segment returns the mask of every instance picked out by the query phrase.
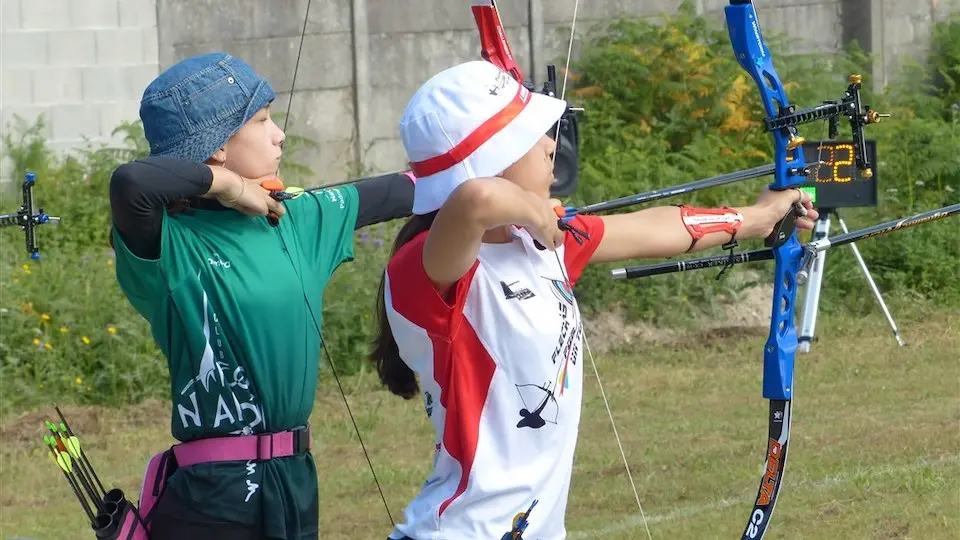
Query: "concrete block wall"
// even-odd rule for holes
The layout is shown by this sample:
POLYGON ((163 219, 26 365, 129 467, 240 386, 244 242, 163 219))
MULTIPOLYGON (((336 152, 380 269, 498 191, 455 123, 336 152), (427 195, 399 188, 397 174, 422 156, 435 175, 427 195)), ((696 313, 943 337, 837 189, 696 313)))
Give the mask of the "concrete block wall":
MULTIPOLYGON (((406 166, 396 127, 410 95, 431 75, 453 64, 479 57, 479 40, 468 0, 312 0, 302 52, 299 41, 309 0, 0 0, 0 29, 2 40, 0 107, 4 130, 15 113, 30 120, 43 112, 48 118, 47 134, 53 148, 66 149, 80 144, 83 136, 103 142, 121 121, 136 119, 141 91, 160 70, 189 55, 224 50, 248 61, 271 82, 278 94, 273 111, 286 111, 298 55, 300 59, 292 101, 289 133, 314 139, 320 147, 293 156, 316 171, 312 184, 344 179, 360 165, 369 173, 393 170, 406 166)), ((878 86, 892 81, 904 59, 925 54, 933 22, 960 8, 960 0, 764 0, 758 8, 765 34, 787 34, 796 52, 833 52, 854 38, 878 56, 873 79, 878 86)), ((576 0, 499 0, 503 21, 516 58, 527 78, 542 83, 548 62, 562 63, 566 53, 576 0)), ((677 10, 682 0, 580 0, 573 51, 576 58, 581 38, 592 26, 627 14, 656 20, 677 10)), ((722 24, 725 0, 694 0, 697 11, 722 24)))
MULTIPOLYGON (((455 63, 478 58, 479 38, 468 4, 443 0, 420 0, 416 8, 394 0, 354 0, 355 18, 360 21, 357 51, 358 72, 365 73, 357 82, 364 99, 360 99, 359 130, 361 157, 366 165, 376 171, 395 170, 404 166, 405 157, 398 136, 398 123, 408 99, 425 80, 438 71, 455 63)), ((682 0, 592 0, 576 4, 576 0, 502 0, 497 4, 515 56, 526 77, 542 85, 548 63, 558 64, 558 76, 566 58, 575 6, 577 10, 573 56, 577 57, 578 45, 584 34, 594 25, 626 15, 656 19, 676 11, 682 0)), ((798 52, 835 51, 840 46, 842 35, 838 14, 840 0, 768 0, 759 11, 765 33, 781 32, 791 37, 798 52)), ((725 0, 701 0, 695 4, 698 11, 722 23, 725 0)))
POLYGON ((293 156, 294 160, 312 167, 317 174, 313 184, 343 179, 350 167, 357 162, 352 17, 351 0, 312 0, 302 50, 300 44, 308 0, 222 0, 202 2, 194 0, 157 0, 158 21, 161 29, 159 45, 161 66, 165 67, 192 55, 217 51, 226 52, 244 60, 268 80, 278 96, 271 108, 272 112, 285 112, 289 102, 292 108, 288 133, 313 139, 320 147, 293 156), (296 73, 296 88, 292 86, 298 54, 301 60, 296 73), (295 91, 290 103, 291 87, 295 91))
POLYGON ((901 74, 901 67, 910 60, 920 60, 927 54, 929 42, 934 24, 952 12, 960 12, 960 0, 923 0, 918 2, 907 0, 869 0, 874 31, 873 50, 878 53, 874 66, 874 71, 878 84, 887 85, 901 74))
MULTIPOLYGON (((94 142, 111 141, 111 131, 125 120, 134 120, 138 117, 139 99, 145 86, 158 72, 158 50, 155 0, 0 0, 0 24, 2 44, 0 99, 3 132, 10 129, 15 115, 32 124, 41 113, 45 118, 45 133, 53 149, 64 150, 83 145, 84 137, 94 142)), ((7 163, 4 159, 0 177, 8 177, 7 163)))

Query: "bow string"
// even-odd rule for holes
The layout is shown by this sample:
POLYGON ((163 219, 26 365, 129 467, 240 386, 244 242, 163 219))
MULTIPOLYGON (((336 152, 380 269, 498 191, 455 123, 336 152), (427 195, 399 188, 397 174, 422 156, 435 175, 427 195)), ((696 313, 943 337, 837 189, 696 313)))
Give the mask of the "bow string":
MULTIPOLYGON (((366 447, 357 422, 354 416, 344 389, 335 363, 326 343, 319 321, 313 319, 320 335, 322 349, 333 374, 340 394, 366 460, 384 507, 391 526, 396 526, 383 490, 378 478, 369 453, 366 447)), ((295 67, 291 82, 290 93, 286 110, 283 129, 286 133, 291 112, 293 97, 295 92, 297 76, 302 55, 305 36, 309 20, 310 8, 313 0, 307 0, 295 67)), ((313 191, 329 189, 337 186, 355 183, 360 179, 341 183, 324 185, 308 190, 313 191)), ((282 191, 273 190, 274 197, 280 199, 290 198, 293 196, 284 196, 282 191)), ((308 309, 312 318, 314 311, 308 309)), ((278 177, 280 165, 278 164, 277 173, 278 177)))

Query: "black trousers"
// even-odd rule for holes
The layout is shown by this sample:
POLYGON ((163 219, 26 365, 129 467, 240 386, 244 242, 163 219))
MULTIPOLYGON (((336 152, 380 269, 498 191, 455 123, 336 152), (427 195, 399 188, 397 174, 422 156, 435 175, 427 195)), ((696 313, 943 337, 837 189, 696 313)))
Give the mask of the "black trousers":
POLYGON ((201 514, 184 504, 169 488, 162 496, 155 507, 151 520, 151 540, 265 540, 258 526, 250 526, 213 519, 201 514))

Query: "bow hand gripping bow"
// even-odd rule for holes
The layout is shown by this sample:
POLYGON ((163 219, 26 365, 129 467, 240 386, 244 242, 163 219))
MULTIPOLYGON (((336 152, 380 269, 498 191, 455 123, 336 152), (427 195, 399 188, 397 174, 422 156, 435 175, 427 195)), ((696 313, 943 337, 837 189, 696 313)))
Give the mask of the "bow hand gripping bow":
POLYGON ((24 175, 24 180, 21 186, 21 206, 17 212, 4 214, 0 214, 0 227, 19 226, 23 230, 25 237, 25 248, 31 259, 40 260, 40 251, 37 246, 35 228, 43 224, 60 222, 60 218, 50 216, 40 207, 34 214, 33 188, 37 179, 35 173, 29 172, 24 175))

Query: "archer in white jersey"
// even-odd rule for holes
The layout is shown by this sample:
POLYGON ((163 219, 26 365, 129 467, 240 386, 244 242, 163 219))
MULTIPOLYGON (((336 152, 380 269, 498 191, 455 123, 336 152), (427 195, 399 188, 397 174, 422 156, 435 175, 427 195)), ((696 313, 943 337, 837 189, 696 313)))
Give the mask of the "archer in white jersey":
MULTIPOLYGON (((373 358, 383 383, 394 393, 408 399, 421 395, 436 435, 434 469, 390 535, 391 539, 439 540, 502 539, 553 540, 566 538, 565 515, 581 410, 583 361, 583 323, 572 288, 588 263, 668 256, 717 246, 736 238, 765 237, 799 198, 809 207, 809 197, 798 192, 763 192, 756 204, 736 210, 660 207, 606 217, 577 216, 562 228, 554 209, 561 203, 549 198, 555 142, 547 136, 568 106, 563 101, 530 92, 493 64, 478 61, 461 64, 435 75, 411 98, 401 121, 401 139, 417 178, 413 216, 399 233, 384 276, 379 299, 380 330, 373 358)), ((806 218, 797 219, 799 228, 812 228, 817 213, 811 210, 806 218)))

